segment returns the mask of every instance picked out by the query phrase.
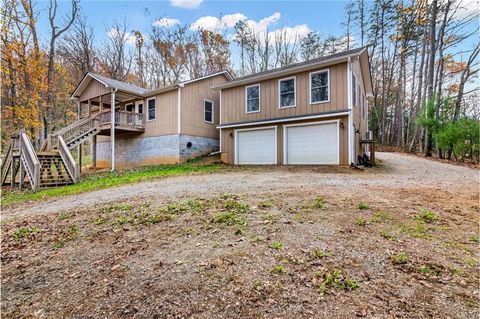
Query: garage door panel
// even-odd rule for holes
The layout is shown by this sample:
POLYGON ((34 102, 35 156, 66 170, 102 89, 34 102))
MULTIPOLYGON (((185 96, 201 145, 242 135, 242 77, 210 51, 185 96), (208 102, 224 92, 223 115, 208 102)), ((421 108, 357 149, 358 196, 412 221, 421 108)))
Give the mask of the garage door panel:
POLYGON ((276 164, 276 132, 274 128, 270 129, 263 129, 257 130, 239 131, 237 137, 237 164, 276 164))
POLYGON ((298 126, 286 127, 286 160, 288 164, 338 164, 339 155, 338 142, 339 144, 338 129, 338 123, 332 123, 314 124, 298 126))

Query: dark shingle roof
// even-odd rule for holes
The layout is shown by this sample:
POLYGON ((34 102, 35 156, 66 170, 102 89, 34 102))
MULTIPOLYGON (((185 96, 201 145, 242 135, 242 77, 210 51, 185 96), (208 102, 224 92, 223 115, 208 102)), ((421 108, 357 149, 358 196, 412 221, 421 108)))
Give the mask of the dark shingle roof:
POLYGON ((362 52, 366 47, 357 48, 317 58, 293 64, 286 66, 265 71, 237 78, 233 80, 217 86, 220 87, 229 86, 238 82, 242 82, 247 81, 254 78, 261 78, 265 76, 271 75, 292 69, 299 68, 310 65, 319 64, 325 61, 338 59, 344 57, 355 55, 362 52))
POLYGON ((116 89, 127 92, 128 93, 133 93, 139 95, 141 95, 147 92, 148 90, 135 85, 130 84, 128 83, 113 79, 100 75, 92 73, 90 73, 90 75, 100 81, 105 83, 109 86, 116 89))

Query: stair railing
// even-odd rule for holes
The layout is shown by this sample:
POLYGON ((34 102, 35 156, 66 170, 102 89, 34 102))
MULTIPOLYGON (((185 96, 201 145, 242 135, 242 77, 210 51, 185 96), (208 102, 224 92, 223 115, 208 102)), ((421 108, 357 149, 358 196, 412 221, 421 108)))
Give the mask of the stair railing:
POLYGON ((10 144, 6 154, 2 161, 1 174, 1 184, 3 185, 4 182, 8 174, 8 170, 11 162, 12 161, 13 149, 13 140, 10 144))
POLYGON ((19 146, 20 150, 20 157, 26 172, 29 178, 31 186, 34 191, 38 190, 40 186, 40 161, 39 161, 32 144, 28 136, 22 131, 20 134, 19 146))
POLYGON ((63 138, 62 136, 58 136, 59 148, 59 152, 63 161, 64 162, 68 172, 72 179, 75 184, 78 180, 80 176, 80 167, 78 163, 76 163, 63 138))
POLYGON ((48 143, 50 148, 54 148, 59 147, 59 141, 58 137, 62 136, 64 141, 67 144, 79 137, 91 131, 96 128, 99 124, 99 118, 97 114, 95 116, 77 121, 66 127, 60 130, 55 132, 48 137, 49 142, 48 143))

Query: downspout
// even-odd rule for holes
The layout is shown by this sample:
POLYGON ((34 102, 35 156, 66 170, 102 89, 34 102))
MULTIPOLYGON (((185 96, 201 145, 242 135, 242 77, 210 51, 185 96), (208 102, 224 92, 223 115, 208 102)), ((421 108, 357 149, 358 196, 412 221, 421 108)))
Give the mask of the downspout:
POLYGON ((115 93, 118 89, 115 89, 111 91, 111 171, 112 173, 115 169, 115 93))
POLYGON ((352 90, 351 83, 351 57, 348 57, 347 68, 347 95, 348 99, 347 103, 349 111, 348 120, 348 161, 350 165, 353 161, 352 159, 353 155, 352 152, 353 144, 353 140, 352 140, 354 135, 352 134, 353 124, 353 113, 351 100, 352 98, 351 94, 352 90))
POLYGON ((181 133, 181 88, 185 87, 184 86, 184 84, 178 84, 177 99, 177 115, 178 113, 177 120, 177 134, 180 135, 181 133))
MULTIPOLYGON (((219 125, 221 125, 222 113, 222 91, 220 88, 219 99, 219 125)), ((222 130, 220 127, 219 136, 219 152, 221 155, 222 149, 222 130)))

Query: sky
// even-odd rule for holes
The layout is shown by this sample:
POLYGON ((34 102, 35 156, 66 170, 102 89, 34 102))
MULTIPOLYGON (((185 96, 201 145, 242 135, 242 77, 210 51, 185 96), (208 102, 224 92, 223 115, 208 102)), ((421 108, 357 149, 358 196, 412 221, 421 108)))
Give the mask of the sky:
MULTIPOLYGON (((221 1, 197 0, 119 1, 111 1, 81 0, 80 6, 87 19, 88 24, 94 27, 96 41, 100 43, 115 20, 121 23, 125 20, 129 30, 136 30, 146 33, 150 32, 153 23, 168 25, 187 25, 192 29, 197 27, 212 28, 218 23, 228 33, 233 30, 233 25, 242 18, 255 28, 272 32, 284 28, 291 34, 297 34, 301 37, 310 30, 319 31, 326 35, 341 35, 340 24, 344 17, 344 7, 348 1, 221 1)), ((51 30, 48 21, 48 1, 37 1, 37 10, 41 10, 38 19, 38 29, 41 39, 45 43, 51 30)), ((70 1, 59 1, 59 15, 68 13, 70 9, 70 1)))

